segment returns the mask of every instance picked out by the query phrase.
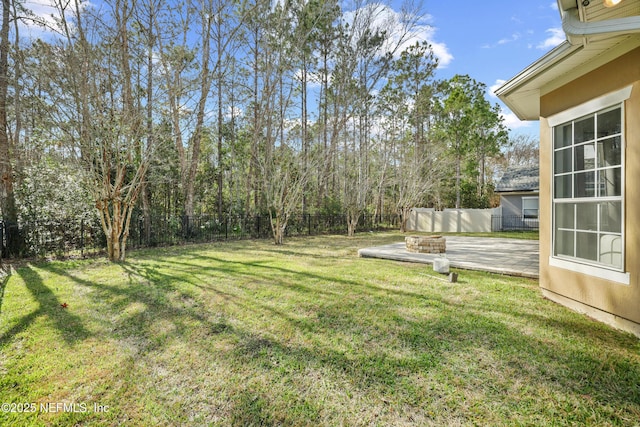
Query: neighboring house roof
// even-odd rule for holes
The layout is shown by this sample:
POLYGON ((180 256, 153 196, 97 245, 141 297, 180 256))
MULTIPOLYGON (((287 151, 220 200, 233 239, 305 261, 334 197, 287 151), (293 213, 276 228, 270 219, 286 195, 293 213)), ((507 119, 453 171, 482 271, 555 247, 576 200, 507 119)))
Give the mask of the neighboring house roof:
POLYGON ((496 186, 495 192, 499 193, 512 192, 537 191, 539 190, 539 167, 516 167, 506 171, 496 186))
POLYGON ((522 120, 538 120, 540 116, 540 97, 640 46, 640 0, 625 0, 616 7, 604 8, 602 0, 581 1, 571 0, 557 0, 567 40, 555 48, 497 89, 495 94, 522 120))

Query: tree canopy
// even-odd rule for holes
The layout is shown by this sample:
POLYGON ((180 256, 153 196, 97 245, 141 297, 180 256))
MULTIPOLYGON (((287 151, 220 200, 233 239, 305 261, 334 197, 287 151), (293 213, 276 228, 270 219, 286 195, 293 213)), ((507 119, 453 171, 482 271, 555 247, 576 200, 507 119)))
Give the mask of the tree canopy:
POLYGON ((53 203, 47 192, 28 192, 29 188, 43 188, 45 181, 57 199, 69 197, 78 212, 100 219, 111 260, 123 260, 132 212, 141 212, 148 230, 154 217, 190 217, 203 214, 221 216, 270 213, 275 243, 282 243, 282 234, 292 213, 340 213, 348 216, 351 233, 362 213, 407 215, 410 207, 489 207, 494 175, 509 139, 498 107, 487 100, 485 85, 463 75, 442 81, 436 78, 438 62, 429 43, 415 41, 420 15, 406 7, 399 13, 379 3, 360 1, 348 8, 333 0, 288 1, 152 0, 109 0, 99 3, 56 1, 56 12, 46 19, 25 12, 30 4, 15 0, 3 0, 3 18, 0 38, 0 212, 5 221, 27 224, 35 215, 61 219, 71 214, 53 203), (21 30, 40 24, 39 37, 23 37, 21 30), (70 179, 50 179, 55 174, 69 174, 70 179))

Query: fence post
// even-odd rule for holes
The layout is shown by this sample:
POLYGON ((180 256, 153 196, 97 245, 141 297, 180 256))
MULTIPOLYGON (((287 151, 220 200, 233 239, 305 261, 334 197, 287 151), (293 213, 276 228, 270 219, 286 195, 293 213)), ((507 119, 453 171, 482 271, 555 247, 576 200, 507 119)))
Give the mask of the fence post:
POLYGON ((0 221, 0 263, 3 257, 4 259, 4 235, 5 223, 4 221, 0 221))
POLYGON ((139 239, 138 237, 139 243, 139 247, 142 247, 143 229, 144 226, 142 217, 138 217, 138 223, 139 223, 138 227, 139 239))
POLYGON ((80 242, 81 258, 85 257, 84 256, 84 219, 85 218, 81 219, 80 230, 80 234, 81 234, 80 238, 80 242))

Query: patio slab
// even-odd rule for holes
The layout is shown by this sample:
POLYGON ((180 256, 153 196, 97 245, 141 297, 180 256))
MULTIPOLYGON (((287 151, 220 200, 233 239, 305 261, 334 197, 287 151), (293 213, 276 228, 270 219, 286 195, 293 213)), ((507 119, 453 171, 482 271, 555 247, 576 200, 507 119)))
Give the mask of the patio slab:
MULTIPOLYGON (((446 256, 449 260, 451 267, 463 269, 485 271, 493 273, 539 279, 539 241, 531 240, 453 236, 446 236, 446 256)), ((434 254, 412 253, 407 251, 404 242, 363 249, 358 250, 359 257, 378 258, 409 262, 432 264, 434 259, 440 255, 434 254)))

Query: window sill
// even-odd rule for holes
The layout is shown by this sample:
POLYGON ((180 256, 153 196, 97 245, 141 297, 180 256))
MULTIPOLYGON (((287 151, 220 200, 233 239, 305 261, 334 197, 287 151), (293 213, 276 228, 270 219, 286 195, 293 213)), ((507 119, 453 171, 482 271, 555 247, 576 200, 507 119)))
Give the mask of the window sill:
POLYGON ((630 285, 630 274, 627 272, 622 272, 594 266, 569 261, 549 256, 549 266, 560 268, 571 271, 599 278, 625 285, 630 285))

